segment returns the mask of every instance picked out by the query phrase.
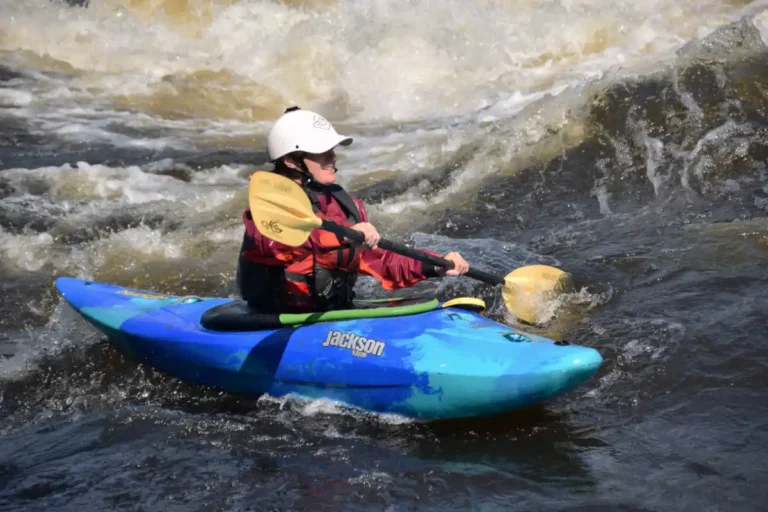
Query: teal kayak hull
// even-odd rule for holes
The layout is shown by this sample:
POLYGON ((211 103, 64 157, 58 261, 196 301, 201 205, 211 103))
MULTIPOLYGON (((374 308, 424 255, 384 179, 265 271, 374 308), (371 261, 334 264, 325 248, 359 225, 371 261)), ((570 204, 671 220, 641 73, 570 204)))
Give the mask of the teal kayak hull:
POLYGON ((471 311, 454 307, 443 307, 404 316, 329 321, 248 331, 215 331, 202 326, 201 319, 210 309, 234 302, 225 298, 185 298, 70 278, 60 278, 55 282, 60 295, 79 313, 124 352, 159 371, 182 380, 235 393, 276 396, 296 395, 311 399, 328 399, 373 412, 388 413, 427 420, 491 415, 540 403, 571 391, 589 379, 601 367, 602 357, 595 349, 551 340, 511 328, 471 311))

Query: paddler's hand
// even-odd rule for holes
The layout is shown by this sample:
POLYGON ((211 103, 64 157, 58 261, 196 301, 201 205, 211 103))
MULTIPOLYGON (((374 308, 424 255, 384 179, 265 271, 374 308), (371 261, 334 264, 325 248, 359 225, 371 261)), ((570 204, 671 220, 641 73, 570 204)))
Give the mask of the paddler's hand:
POLYGON ((450 252, 443 257, 447 260, 453 262, 454 266, 451 270, 442 269, 445 275, 450 276, 458 276, 464 274, 469 271, 469 265, 463 257, 457 252, 450 252))
POLYGON ((365 236, 365 244, 368 248, 373 249, 377 249, 379 242, 381 238, 376 228, 372 224, 365 222, 352 225, 351 229, 355 230, 361 233, 365 236))

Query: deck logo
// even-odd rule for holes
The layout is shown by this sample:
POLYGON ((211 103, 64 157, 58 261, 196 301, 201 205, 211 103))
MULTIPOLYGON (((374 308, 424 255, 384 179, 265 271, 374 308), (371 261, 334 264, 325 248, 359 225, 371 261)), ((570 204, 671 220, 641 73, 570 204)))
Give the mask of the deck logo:
POLYGON ((386 345, 382 342, 360 336, 353 333, 345 333, 337 331, 329 331, 327 337, 324 341, 322 347, 332 346, 347 349, 351 351, 354 356, 364 358, 370 355, 380 357, 386 345))
POLYGON ((137 297, 148 299, 166 299, 170 296, 148 293, 140 292, 136 292, 131 290, 121 290, 115 293, 128 296, 137 297))

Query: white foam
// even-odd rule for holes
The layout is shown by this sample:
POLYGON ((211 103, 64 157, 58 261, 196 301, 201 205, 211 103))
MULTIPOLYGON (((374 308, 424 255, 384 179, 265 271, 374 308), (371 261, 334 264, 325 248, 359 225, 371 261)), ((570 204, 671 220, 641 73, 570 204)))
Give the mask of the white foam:
MULTIPOLYGON (((754 16, 754 22, 755 26, 759 29, 763 41, 766 46, 768 46, 768 8, 762 12, 754 16)), ((768 7, 768 2, 759 2, 764 5, 763 9, 764 8, 768 7)))
POLYGON ((160 259, 177 259, 183 256, 181 242, 175 242, 159 230, 153 229, 143 225, 138 227, 125 230, 115 233, 95 245, 99 252, 119 253, 121 249, 159 258, 160 259))
POLYGON ((33 100, 34 96, 29 92, 5 88, 0 88, 0 107, 20 107, 29 105, 33 100))
POLYGON ((218 186, 242 187, 248 185, 248 180, 240 176, 240 174, 246 166, 240 165, 231 166, 225 165, 220 167, 215 168, 205 171, 194 173, 192 177, 192 183, 201 185, 218 186))
POLYGON ((254 0, 230 3, 204 2, 192 9, 170 20, 156 3, 132 2, 134 10, 113 2, 91 2, 88 8, 69 8, 59 2, 29 0, 25 2, 7 2, 0 6, 0 29, 5 34, 0 49, 24 49, 41 56, 47 55, 80 70, 71 86, 77 97, 149 93, 151 86, 169 76, 224 69, 277 90, 288 102, 324 108, 356 121, 384 119, 406 121, 437 116, 469 114, 495 104, 498 109, 516 101, 515 97, 539 94, 599 77, 618 64, 625 68, 641 65, 672 52, 692 37, 699 37, 738 17, 743 9, 721 1, 685 2, 616 0, 475 3, 457 0, 410 2, 407 9, 386 0, 340 0, 311 11, 281 3, 254 0))
POLYGON ((352 477, 347 480, 349 484, 360 484, 366 487, 386 487, 393 483, 394 479, 391 475, 385 472, 377 471, 367 471, 355 477, 352 477))
MULTIPOLYGON (((232 198, 237 191, 247 186, 247 180, 239 176, 242 166, 224 166, 201 172, 192 172, 192 180, 188 184, 171 176, 156 173, 175 168, 190 169, 186 166, 174 163, 171 158, 147 167, 147 172, 138 166, 116 167, 80 162, 73 166, 69 164, 35 169, 9 169, 4 175, 22 192, 34 178, 38 178, 48 185, 47 198, 58 201, 58 205, 70 209, 74 206, 67 201, 97 201, 80 205, 80 211, 98 212, 105 209, 113 209, 120 204, 128 205, 164 201, 177 203, 185 198, 191 201, 180 206, 200 212, 213 210, 232 198), (201 195, 206 198, 200 201, 201 195)), ((30 202, 35 204, 41 201, 34 196, 30 202)))
MULTIPOLYGON (((257 400, 261 403, 275 404, 290 417, 290 421, 295 421, 294 416, 310 417, 327 415, 332 416, 350 416, 356 418, 364 417, 368 420, 374 418, 385 425, 397 425, 413 423, 417 420, 400 415, 383 413, 374 413, 336 401, 322 398, 316 399, 310 399, 298 395, 291 394, 281 397, 273 397, 269 395, 263 395, 257 400)), ((331 424, 324 434, 329 437, 340 437, 338 432, 331 424)), ((349 437, 349 434, 344 434, 344 437, 349 437)))
POLYGON ((50 260, 49 254, 54 244, 53 237, 47 233, 43 233, 28 235, 18 235, 6 232, 0 225, 0 252, 3 256, 3 261, 19 270, 26 272, 34 272, 39 270, 45 266, 50 260))
POLYGON ((207 239, 216 242, 231 242, 240 241, 243 236, 243 226, 238 221, 237 225, 224 229, 219 228, 207 234, 207 239))
POLYGON ((63 139, 75 142, 87 141, 92 142, 101 142, 108 143, 117 147, 133 147, 158 150, 177 147, 179 146, 166 138, 158 138, 152 139, 144 137, 134 137, 114 132, 107 129, 103 128, 96 123, 88 122, 71 122, 67 121, 56 127, 50 125, 42 127, 44 132, 51 128, 50 132, 55 133, 63 139))
POLYGON ((663 143, 661 140, 651 137, 644 131, 642 140, 646 148, 647 153, 646 164, 646 175, 654 188, 654 195, 658 197, 660 188, 666 180, 665 176, 660 175, 657 171, 662 162, 663 148, 663 143))
POLYGON ((138 166, 120 167, 111 167, 98 164, 92 165, 85 162, 78 162, 74 167, 69 164, 35 169, 10 169, 6 174, 17 187, 24 189, 24 184, 32 178, 39 178, 49 185, 49 197, 58 200, 110 199, 125 204, 138 204, 161 200, 174 200, 179 189, 178 181, 169 176, 160 176, 143 172, 138 166))
POLYGON ((521 111, 528 105, 549 95, 556 96, 568 88, 566 85, 562 84, 545 91, 540 91, 529 94, 525 94, 519 91, 515 91, 510 95, 501 99, 490 107, 479 112, 476 117, 476 121, 480 123, 494 122, 504 118, 508 118, 517 114, 521 111))
POLYGON ((35 363, 43 355, 56 353, 61 350, 75 344, 86 345, 92 343, 100 338, 100 334, 89 326, 72 308, 60 302, 51 313, 49 321, 44 328, 26 329, 16 333, 13 337, 16 342, 17 349, 11 358, 0 358, 0 380, 7 380, 16 379, 39 368, 35 363))
MULTIPOLYGON (((9 50, 17 65, 41 65, 28 55, 44 56, 49 65, 74 67, 74 72, 38 74, 24 80, 31 93, 23 93, 9 112, 30 125, 33 133, 56 134, 68 141, 157 150, 221 148, 226 143, 263 149, 268 122, 195 111, 208 88, 215 95, 233 79, 232 104, 265 101, 261 108, 279 110, 292 103, 322 111, 356 137, 356 144, 339 152, 343 177, 380 170, 432 169, 463 144, 506 139, 504 148, 479 144, 477 161, 467 162, 466 171, 445 194, 433 198, 438 202, 505 165, 522 150, 563 127, 585 99, 580 91, 589 81, 657 68, 693 37, 700 37, 756 8, 718 0, 676 2, 623 0, 484 2, 418 0, 409 3, 407 10, 386 0, 340 0, 310 8, 263 0, 232 2, 207 1, 169 17, 164 4, 148 0, 91 2, 87 8, 70 8, 59 2, 31 0, 0 4, 0 50, 9 50), (140 102, 121 107, 114 100, 121 96, 150 97, 159 89, 172 91, 207 74, 224 77, 224 83, 200 81, 200 96, 191 93, 184 106, 189 118, 165 118, 140 102), (492 134, 477 125, 501 126, 504 132, 492 134), (553 108, 540 108, 562 97, 553 108)), ((405 197, 400 206, 390 205, 392 214, 411 207, 424 209, 419 197, 405 197)), ((162 107, 163 95, 153 101, 162 107)))
MULTIPOLYGON (((143 260, 160 259, 177 259, 184 256, 184 247, 188 236, 183 233, 167 234, 142 224, 136 227, 108 234, 85 245, 62 245, 57 243, 52 235, 48 233, 23 232, 18 234, 10 233, 0 227, 0 253, 6 266, 6 270, 22 274, 44 270, 57 274, 73 275, 84 278, 92 278, 94 272, 103 267, 107 262, 123 260, 128 264, 138 258, 143 260)), ((81 224, 87 221, 88 212, 72 213, 68 218, 75 224, 81 224)))

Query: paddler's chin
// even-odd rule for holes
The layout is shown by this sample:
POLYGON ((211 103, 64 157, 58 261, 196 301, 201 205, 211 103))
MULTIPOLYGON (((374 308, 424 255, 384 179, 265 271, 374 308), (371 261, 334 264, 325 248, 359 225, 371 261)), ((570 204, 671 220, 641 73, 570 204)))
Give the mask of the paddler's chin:
POLYGON ((335 167, 331 168, 311 169, 310 171, 313 177, 314 181, 320 184, 327 185, 332 184, 336 182, 336 173, 337 171, 335 167))

